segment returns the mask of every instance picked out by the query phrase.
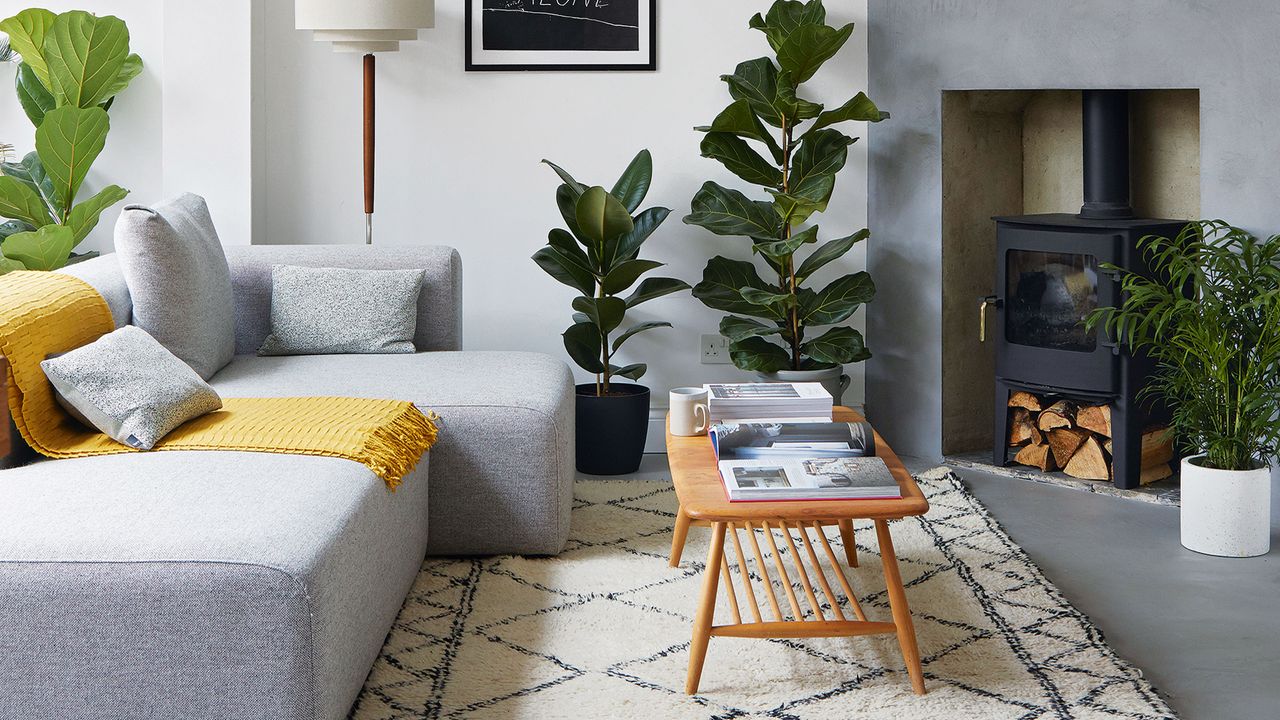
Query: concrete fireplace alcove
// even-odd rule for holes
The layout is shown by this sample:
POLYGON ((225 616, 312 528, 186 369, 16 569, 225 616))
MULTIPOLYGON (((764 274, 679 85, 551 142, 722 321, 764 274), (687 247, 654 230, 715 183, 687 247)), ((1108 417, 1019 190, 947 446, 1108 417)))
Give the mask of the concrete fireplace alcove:
MULTIPOLYGON (((994 342, 979 342, 978 298, 992 294, 996 264, 994 215, 1018 215, 1042 213, 1079 213, 1083 189, 1081 92, 1068 90, 948 90, 941 93, 942 205, 941 209, 942 299, 942 351, 947 360, 941 367, 942 419, 942 453, 949 455, 992 449, 994 342)), ((1133 209, 1141 217, 1191 219, 1200 217, 1199 91, 1192 89, 1133 90, 1131 94, 1131 181, 1133 209)))
MULTIPOLYGON (((1182 150, 1146 153, 1136 131, 1133 176, 1160 177, 1159 183, 1134 183, 1134 204, 1147 214, 1222 218, 1262 236, 1280 231, 1280 205, 1274 198, 1280 183, 1280 135, 1269 120, 1280 103, 1280 83, 1261 69, 1271 67, 1276 10, 1272 0, 1238 0, 1227 13, 1214 3, 1189 3, 1178 0, 1076 0, 869 0, 869 95, 893 117, 869 128, 869 270, 877 282, 878 296, 867 308, 868 343, 876 355, 867 363, 867 413, 887 440, 902 453, 935 459, 943 455, 945 425, 953 429, 950 390, 966 396, 964 373, 987 364, 977 343, 977 299, 991 288, 951 284, 968 263, 991 269, 991 247, 952 244, 956 236, 978 238, 994 213, 1052 211, 1079 212, 1079 151, 1053 153, 1057 162, 1033 161, 1055 147, 1078 144, 1079 113, 1073 111, 1077 89, 1137 89, 1134 123, 1170 140, 1198 129, 1198 159, 1189 143, 1155 144, 1182 150), (981 180, 959 188, 944 179, 944 157, 954 148, 944 140, 945 107, 972 102, 976 91, 1016 91, 988 98, 992 127, 973 134, 983 161, 970 168, 981 180), (944 194, 977 193, 973 208, 960 203, 955 229, 944 225, 944 194), (956 338, 973 338, 969 346, 948 340, 953 317, 956 338), (1010 207, 979 206, 989 197, 1010 207), (1021 147, 1022 158, 998 147, 1021 147), (1186 169, 1198 165, 1199 181, 1186 169), (1009 184, 1003 191, 985 183, 1009 184)), ((985 441, 989 423, 979 419, 974 435, 960 435, 956 447, 985 441)), ((989 400, 978 400, 971 411, 990 419, 989 400)), ((949 112, 945 125, 965 120, 949 112)))

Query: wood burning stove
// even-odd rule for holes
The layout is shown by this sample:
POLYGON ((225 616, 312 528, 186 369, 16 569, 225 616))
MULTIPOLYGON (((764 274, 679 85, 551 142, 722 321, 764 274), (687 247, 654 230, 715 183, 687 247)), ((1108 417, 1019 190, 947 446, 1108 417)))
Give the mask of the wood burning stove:
POLYGON ((1084 91, 1083 96, 1084 165, 1084 203, 1079 214, 1049 214, 997 217, 996 295, 981 299, 982 333, 996 342, 995 464, 1008 464, 1010 421, 1007 405, 1011 392, 1020 390, 1093 404, 1111 404, 1113 482, 1122 489, 1140 485, 1142 431, 1157 412, 1140 407, 1136 396, 1154 368, 1149 359, 1122 348, 1101 328, 1087 332, 1082 321, 1095 308, 1119 304, 1121 291, 1118 278, 1102 269, 1107 263, 1142 272, 1146 266, 1136 242, 1145 235, 1175 236, 1187 221, 1135 217, 1129 202, 1129 112, 1127 91, 1084 91))

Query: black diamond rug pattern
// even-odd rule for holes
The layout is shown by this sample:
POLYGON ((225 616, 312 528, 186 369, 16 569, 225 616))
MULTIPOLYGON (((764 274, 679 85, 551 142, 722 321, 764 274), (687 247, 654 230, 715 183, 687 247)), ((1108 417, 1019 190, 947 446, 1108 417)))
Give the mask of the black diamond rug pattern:
MULTIPOLYGON (((854 718, 1158 719, 1175 715, 1138 670, 1115 655, 1088 618, 1071 606, 951 472, 941 468, 917 477, 932 507, 927 515, 890 524, 919 641, 928 695, 914 696, 893 636, 780 640, 712 638, 698 696, 683 694, 691 628, 710 532, 693 527, 680 568, 667 567, 676 499, 670 483, 646 481, 583 481, 576 484, 571 538, 565 552, 554 558, 427 559, 351 714, 355 720, 573 718, 836 720, 854 718)), ((869 522, 856 524, 859 568, 843 568, 871 620, 890 620, 874 533, 869 522)), ((744 572, 757 589, 763 581, 750 557, 744 572)), ((730 610, 722 596, 715 620, 725 622, 730 610)), ((826 534, 840 555, 840 536, 832 527, 826 534)), ((743 568, 733 567, 734 581, 741 588, 743 568)), ((772 562, 769 544, 761 542, 766 564, 772 562)), ((789 552, 779 534, 779 553, 789 552)))

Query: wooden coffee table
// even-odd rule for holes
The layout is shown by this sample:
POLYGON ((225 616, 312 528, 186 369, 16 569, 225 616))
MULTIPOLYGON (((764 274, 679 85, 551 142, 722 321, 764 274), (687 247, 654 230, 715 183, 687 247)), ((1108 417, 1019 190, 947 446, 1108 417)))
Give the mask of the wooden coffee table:
MULTIPOLYGON (((833 637, 896 633, 915 693, 926 693, 914 630, 887 521, 926 513, 930 505, 895 453, 876 432, 877 455, 884 459, 900 485, 901 499, 785 502, 728 502, 709 436, 673 437, 668 426, 666 441, 672 477, 680 505, 675 524, 670 563, 678 567, 690 525, 711 526, 712 538, 692 635, 685 693, 696 693, 711 636, 752 638, 833 637), (869 622, 822 528, 834 525, 839 528, 848 564, 857 567, 852 522, 855 518, 874 521, 893 622, 869 622), (745 546, 754 557, 773 619, 765 620, 746 570, 745 546), (757 529, 771 551, 791 620, 781 605, 762 554, 757 529), (740 569, 741 587, 749 614, 744 622, 725 547, 728 538, 740 569), (713 626, 713 617, 722 578, 734 622, 713 626), (773 531, 780 530, 793 568, 789 574, 773 531), (792 585, 794 577, 798 579, 812 616, 807 617, 792 585), (842 590, 856 618, 846 618, 834 590, 842 590), (818 559, 821 552, 835 575, 835 582, 830 581, 818 559), (823 613, 818 592, 827 599, 829 617, 823 613)), ((849 408, 836 407, 833 420, 852 423, 864 419, 849 408)))

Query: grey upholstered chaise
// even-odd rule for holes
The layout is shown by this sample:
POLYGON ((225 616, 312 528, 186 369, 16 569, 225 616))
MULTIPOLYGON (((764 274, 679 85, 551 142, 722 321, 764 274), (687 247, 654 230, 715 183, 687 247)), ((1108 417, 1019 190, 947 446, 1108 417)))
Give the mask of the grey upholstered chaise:
MULTIPOLYGON (((449 248, 277 247, 228 248, 237 306, 237 358, 210 381, 224 396, 341 395, 406 399, 440 415, 440 441, 393 495, 365 467, 341 459, 233 452, 160 452, 53 461, 0 471, 0 718, 345 718, 426 554, 556 553, 567 539, 573 468, 572 379, 565 364, 545 356, 523 353, 460 352, 460 263, 449 248), (272 263, 320 266, 426 268, 415 355, 259 357, 251 355, 267 333, 272 263)), ((69 269, 98 288, 108 300, 119 325, 130 318, 128 292, 113 257, 106 256, 69 269)))

